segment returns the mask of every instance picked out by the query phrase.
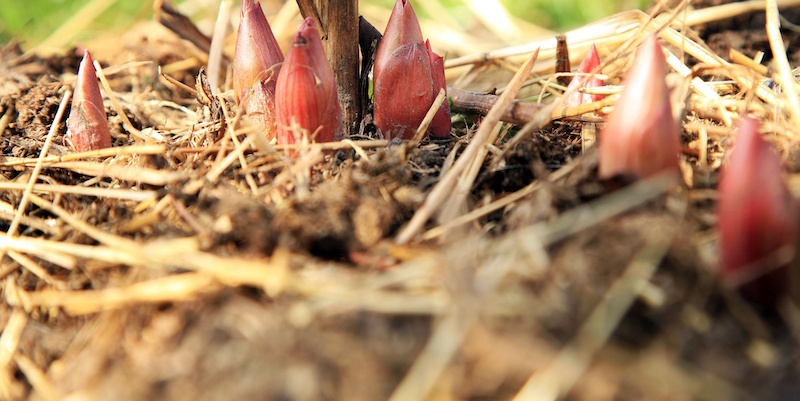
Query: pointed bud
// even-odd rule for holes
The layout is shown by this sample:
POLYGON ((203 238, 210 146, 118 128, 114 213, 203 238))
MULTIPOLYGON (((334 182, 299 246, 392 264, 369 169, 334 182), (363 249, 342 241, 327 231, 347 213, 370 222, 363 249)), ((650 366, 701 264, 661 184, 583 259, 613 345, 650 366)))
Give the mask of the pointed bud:
POLYGON ((738 135, 727 164, 721 174, 718 192, 718 224, 722 279, 741 282, 751 280, 742 286, 745 295, 765 305, 773 304, 788 288, 788 266, 777 267, 779 263, 777 251, 794 242, 798 217, 797 203, 782 181, 782 170, 779 159, 758 133, 758 121, 747 118, 740 123, 738 135))
POLYGON ((391 15, 384 35, 377 50, 373 72, 374 84, 374 112, 375 124, 387 138, 411 139, 439 91, 435 93, 431 70, 431 59, 425 46, 418 21, 408 0, 397 0, 391 15))
POLYGON ((97 80, 95 68, 89 51, 85 50, 83 59, 80 64, 72 100, 71 110, 67 122, 68 131, 67 138, 75 150, 80 152, 101 149, 111 147, 111 140, 107 118, 97 80))
POLYGON ((342 131, 342 120, 334 75, 327 61, 319 33, 313 19, 309 17, 304 20, 300 29, 294 36, 280 75, 277 81, 276 96, 276 105, 278 128, 278 142, 282 144, 295 143, 295 134, 299 133, 292 127, 298 127, 310 134, 314 134, 314 142, 330 142, 336 140, 342 131))
POLYGON ((242 100, 247 90, 252 87, 252 92, 243 106, 247 114, 267 130, 267 137, 274 137, 275 125, 274 109, 275 83, 284 57, 259 4, 252 0, 242 0, 241 19, 237 34, 236 44, 232 67, 234 90, 238 103, 242 100))
POLYGON ((665 57, 655 35, 651 34, 637 51, 632 66, 625 76, 623 89, 605 128, 599 135, 599 158, 598 175, 604 179, 620 174, 631 174, 641 177, 646 177, 667 170, 677 170, 678 165, 680 132, 672 114, 668 89, 665 82, 667 64, 665 57))
POLYGON ((595 76, 584 75, 594 72, 599 75, 603 72, 597 68, 600 66, 600 60, 595 46, 594 43, 581 63, 576 71, 576 75, 571 81, 567 88, 567 92, 572 92, 562 103, 564 107, 569 107, 576 106, 601 100, 606 96, 604 95, 594 95, 580 92, 579 88, 592 88, 604 86, 603 81, 595 76))
MULTIPOLYGON (((449 137, 451 129, 450 106, 446 96, 430 125, 428 131, 432 136, 440 138, 449 137)), ((444 70, 444 62, 443 58, 432 51, 429 39, 425 43, 427 49, 431 65, 431 74, 432 78, 434 99, 439 93, 441 89, 444 89, 446 95, 446 82, 444 70)))

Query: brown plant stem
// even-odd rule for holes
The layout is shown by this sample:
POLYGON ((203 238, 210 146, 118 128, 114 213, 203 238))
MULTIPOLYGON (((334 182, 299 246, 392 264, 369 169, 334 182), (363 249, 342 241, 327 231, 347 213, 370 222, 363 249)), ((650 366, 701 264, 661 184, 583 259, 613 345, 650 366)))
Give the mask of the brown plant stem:
MULTIPOLYGON (((556 54, 556 65, 555 70, 556 74, 563 73, 569 73, 571 69, 569 54, 569 50, 567 42, 567 36, 562 34, 555 37, 557 41, 556 54)), ((568 86, 571 80, 571 77, 566 75, 556 77, 559 85, 568 86)))

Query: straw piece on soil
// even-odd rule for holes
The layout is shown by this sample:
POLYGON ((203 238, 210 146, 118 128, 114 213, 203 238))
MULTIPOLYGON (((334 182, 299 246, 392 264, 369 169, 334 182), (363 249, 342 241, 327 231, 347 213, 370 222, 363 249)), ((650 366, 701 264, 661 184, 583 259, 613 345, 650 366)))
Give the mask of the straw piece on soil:
MULTIPOLYGON (((32 190, 38 193, 65 193, 92 196, 97 197, 119 199, 124 200, 143 201, 156 198, 159 194, 155 191, 149 190, 138 190, 118 188, 108 188, 86 187, 74 185, 42 184, 35 184, 32 190)), ((4 182, 0 182, 0 190, 9 190, 20 191, 26 188, 27 184, 22 183, 4 182)))
POLYGON ((767 34, 773 55, 778 71, 778 78, 784 91, 785 91, 789 101, 789 114, 787 119, 796 126, 800 121, 800 99, 792 69, 787 58, 787 51, 780 32, 780 21, 777 0, 766 0, 766 26, 767 34))
MULTIPOLYGON (((21 225, 23 225, 56 237, 63 235, 63 232, 60 225, 53 219, 49 219, 25 215, 21 218, 21 225)), ((9 221, 13 220, 13 219, 16 214, 16 208, 10 207, 9 210, 0 210, 0 220, 9 221)), ((3 202, 0 202, 3 206, 8 205, 3 202)))
POLYGON ((47 400, 55 401, 64 399, 64 395, 55 386, 43 369, 36 365, 34 361, 23 354, 17 353, 14 357, 14 361, 28 381, 37 395, 47 400))
POLYGON ((743 65, 751 69, 755 70, 758 74, 766 76, 768 73, 768 66, 763 65, 733 48, 729 49, 729 57, 732 62, 743 65))
POLYGON ((159 170, 142 167, 122 166, 97 162, 79 161, 73 161, 71 162, 62 162, 54 163, 48 166, 50 168, 61 168, 73 171, 85 175, 97 177, 109 177, 124 181, 147 184, 157 186, 162 186, 189 178, 188 172, 159 170))
POLYGON ((122 121, 123 125, 126 129, 129 132, 141 140, 147 139, 141 135, 141 131, 135 128, 128 118, 123 109, 120 105, 104 73, 102 68, 97 60, 95 60, 94 65, 97 75, 114 109, 122 121))
POLYGON ((14 374, 11 363, 17 350, 22 334, 28 322, 28 315, 20 309, 13 309, 13 310, 4 327, 0 336, 0 396, 4 399, 12 399, 13 395, 11 393, 14 374))
POLYGON ((74 316, 118 309, 131 305, 140 304, 157 304, 169 302, 177 302, 193 300, 202 295, 217 292, 222 288, 214 278, 206 274, 200 273, 182 273, 120 287, 92 290, 77 291, 45 290, 29 292, 17 288, 17 296, 21 301, 20 306, 27 310, 40 306, 55 307, 63 308, 66 313, 74 316))
MULTIPOLYGON (((220 175, 236 160, 242 157, 243 153, 255 140, 255 136, 248 136, 246 139, 234 147, 234 150, 216 164, 205 176, 206 180, 213 183, 217 181, 220 175)), ((232 139, 235 135, 231 135, 232 139)))
MULTIPOLYGON (((104 246, 97 246, 77 244, 67 242, 26 237, 14 238, 0 235, 0 249, 13 250, 22 253, 36 256, 67 270, 73 270, 77 265, 77 259, 83 259, 106 263, 110 265, 135 265, 145 262, 142 258, 120 252, 115 248, 104 246)), ((0 271, 0 278, 9 273, 0 271)), ((18 267, 14 266, 13 271, 18 267)))
POLYGON ((344 139, 341 141, 349 145, 355 151, 358 156, 365 160, 369 160, 369 156, 366 152, 363 147, 358 144, 354 141, 350 139, 344 139))
POLYGON ((35 195, 31 194, 31 201, 39 207, 43 209, 47 210, 56 215, 67 224, 100 242, 106 245, 122 249, 127 249, 133 253, 137 253, 138 244, 136 241, 105 232, 74 216, 59 206, 35 195))
POLYGON ((343 289, 340 291, 323 291, 319 294, 314 294, 308 302, 309 312, 323 313, 327 316, 357 312, 368 312, 391 315, 403 315, 436 316, 444 314, 447 310, 450 302, 449 295, 443 291, 421 294, 374 290, 350 291, 343 289))
MULTIPOLYGON (((543 187, 543 182, 538 180, 529 184, 525 187, 511 194, 505 196, 490 203, 457 217, 450 221, 435 227, 422 234, 421 240, 429 240, 438 237, 444 234, 449 230, 453 228, 476 220, 493 212, 504 208, 528 197, 543 187)), ((570 167, 582 162, 577 158, 568 165, 556 170, 547 177, 547 181, 552 182, 560 179, 566 175, 573 169, 570 167)))
MULTIPOLYGON (((122 155, 146 155, 163 154, 166 150, 166 146, 162 144, 143 144, 139 145, 133 145, 107 148, 84 152, 77 152, 60 155, 43 157, 43 163, 51 163, 64 162, 99 157, 97 158, 114 157, 122 155)), ((6 167, 22 165, 35 165, 38 159, 13 157, 7 156, 0 156, 0 167, 6 167)))
POLYGON ((440 89, 440 90, 422 121, 417 129, 413 138, 407 144, 407 148, 412 149, 417 147, 422 140, 429 126, 446 97, 446 93, 445 89, 440 89))
POLYGON ((68 288, 67 283, 61 280, 55 278, 40 265, 30 258, 13 250, 7 250, 8 256, 18 263, 24 268, 40 278, 45 283, 54 287, 59 290, 62 290, 68 288))

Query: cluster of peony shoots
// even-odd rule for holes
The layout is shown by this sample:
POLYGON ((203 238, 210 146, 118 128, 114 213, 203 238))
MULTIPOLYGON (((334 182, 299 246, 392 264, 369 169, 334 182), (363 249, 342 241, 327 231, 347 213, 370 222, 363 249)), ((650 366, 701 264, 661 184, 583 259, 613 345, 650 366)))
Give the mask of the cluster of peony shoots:
MULTIPOLYGON (((446 88, 443 58, 432 51, 429 40, 424 40, 418 20, 410 3, 406 0, 397 0, 377 51, 373 73, 374 83, 374 117, 376 125, 387 139, 397 138, 404 139, 411 139, 441 90, 446 88)), ((435 137, 445 137, 449 135, 451 127, 449 102, 444 101, 437 111, 428 129, 427 133, 435 137)))
MULTIPOLYGON (((759 123, 754 119, 746 118, 740 123, 735 145, 721 174, 719 189, 718 222, 721 279, 726 284, 740 289, 745 297, 764 307, 770 308, 783 296, 790 292, 790 266, 799 222, 798 203, 789 192, 781 177, 782 170, 779 159, 758 133, 759 123)), ((667 67, 663 51, 654 34, 649 36, 637 50, 633 63, 623 80, 625 85, 606 124, 599 137, 598 175, 603 180, 619 175, 644 178, 671 171, 677 173, 680 131, 671 109, 668 88, 664 79, 667 67)), ((600 99, 576 91, 562 103, 567 106, 575 106, 600 99)), ((595 52, 591 51, 579 68, 578 73, 588 73, 600 66, 595 52)), ((569 87, 594 87, 603 84, 586 76, 578 75, 569 87)))
MULTIPOLYGON (((233 82, 237 101, 270 138, 276 137, 279 144, 291 144, 303 138, 317 142, 328 142, 340 139, 342 135, 342 120, 334 76, 327 61, 318 30, 310 17, 304 20, 284 58, 259 4, 252 0, 243 0, 241 17, 233 65, 233 82)), ((431 51, 429 42, 423 41, 420 26, 408 0, 397 0, 376 56, 374 72, 375 123, 385 136, 407 139, 411 138, 440 90, 445 87, 443 59, 431 51)), ((429 132, 437 136, 444 136, 450 133, 449 105, 445 102, 436 115, 429 132)))
MULTIPOLYGON (((259 4, 254 0, 243 0, 232 69, 234 90, 237 102, 270 139, 277 138, 278 143, 291 144, 303 139, 318 142, 331 142, 341 138, 343 121, 334 76, 328 63, 319 33, 313 19, 306 18, 294 36, 285 58, 259 4)), ((418 20, 408 0, 397 0, 376 56, 374 71, 374 108, 376 125, 387 138, 411 139, 439 92, 446 88, 443 58, 432 51, 429 41, 424 40, 418 20)), ((81 151, 110 147, 110 135, 92 60, 87 50, 80 67, 68 124, 68 140, 76 150, 81 151)), ((451 127, 449 103, 443 102, 426 132, 437 137, 448 136, 451 127)))
POLYGON ((285 59, 259 4, 252 0, 243 0, 233 62, 233 81, 236 98, 245 111, 264 131, 269 139, 276 137, 281 144, 291 144, 305 137, 312 141, 327 142, 339 139, 342 131, 342 120, 334 76, 327 60, 319 32, 312 18, 306 18, 294 35, 285 59))

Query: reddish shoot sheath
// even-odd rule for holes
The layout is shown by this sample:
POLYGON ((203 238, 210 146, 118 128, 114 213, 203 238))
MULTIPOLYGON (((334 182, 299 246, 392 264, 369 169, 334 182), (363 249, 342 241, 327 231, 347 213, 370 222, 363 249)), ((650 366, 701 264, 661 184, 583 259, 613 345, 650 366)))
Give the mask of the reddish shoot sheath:
POLYGON ((293 144, 297 135, 315 135, 311 139, 316 142, 329 142, 339 139, 342 132, 342 120, 334 76, 327 61, 319 33, 312 18, 306 18, 300 29, 294 36, 291 47, 288 51, 281 74, 278 78, 276 92, 276 107, 278 127, 278 142, 282 144, 293 144))
POLYGON ((275 83, 284 57, 259 4, 252 0, 242 0, 241 19, 237 33, 236 46, 232 66, 234 90, 238 102, 242 102, 248 90, 253 89, 243 106, 247 114, 260 126, 265 129, 268 139, 275 136, 275 83))
MULTIPOLYGON (((424 42, 418 21, 411 5, 407 0, 397 0, 377 51, 373 73, 374 79, 374 110, 375 124, 387 138, 411 139, 441 89, 445 87, 443 65, 441 58, 430 50, 430 46, 424 42)), ((441 107, 429 129, 434 136, 441 137, 450 135, 449 104, 441 107)))
POLYGON ((771 305, 788 290, 788 267, 778 260, 777 250, 794 243, 798 220, 797 202, 790 194, 782 179, 782 169, 778 157, 758 133, 758 121, 746 117, 739 126, 739 131, 727 164, 722 171, 718 191, 718 223, 722 278, 726 281, 746 282, 742 287, 743 295, 765 306, 771 305))
POLYGON ((680 131, 673 117, 668 90, 665 80, 667 66, 665 57, 655 35, 651 34, 637 50, 632 66, 625 76, 623 89, 605 128, 599 135, 599 160, 598 173, 601 178, 606 179, 616 175, 634 175, 640 177, 646 177, 668 170, 677 171, 678 164, 680 131))
POLYGON ((576 75, 571 81, 566 92, 572 92, 563 102, 563 107, 569 107, 576 106, 601 100, 606 96, 604 95, 593 95, 581 92, 577 89, 584 88, 592 88, 604 86, 604 82, 595 76, 584 75, 592 73, 600 74, 603 72, 597 68, 600 66, 600 60, 595 46, 594 43, 581 63, 576 71, 576 75))
POLYGON ((95 68, 89 51, 85 50, 83 59, 80 64, 72 100, 71 110, 67 122, 68 131, 67 136, 68 141, 77 152, 88 151, 111 147, 111 140, 107 118, 97 80, 95 68))

